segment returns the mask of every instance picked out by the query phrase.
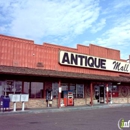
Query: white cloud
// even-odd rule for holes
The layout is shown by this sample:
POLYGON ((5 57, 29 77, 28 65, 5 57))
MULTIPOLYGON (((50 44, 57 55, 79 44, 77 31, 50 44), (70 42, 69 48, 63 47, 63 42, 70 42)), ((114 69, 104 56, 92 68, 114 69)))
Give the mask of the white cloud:
POLYGON ((130 41, 130 20, 128 20, 119 24, 117 24, 117 26, 112 28, 108 30, 100 37, 93 41, 90 42, 94 42, 101 45, 110 46, 114 44, 119 45, 124 45, 125 40, 126 41, 130 41))
POLYGON ((107 47, 111 47, 119 50, 123 50, 123 56, 129 53, 128 47, 129 49, 130 37, 129 39, 130 33, 130 0, 125 0, 121 1, 117 0, 112 1, 104 0, 9 0, 3 1, 5 0, 0 0, 0 33, 13 36, 30 39, 34 40, 37 44, 44 42, 54 43, 71 47, 75 47, 75 43, 81 43, 85 44, 92 43, 107 47), (84 39, 87 38, 87 41, 83 42, 84 39))
POLYGON ((102 18, 97 24, 95 23, 96 24, 92 26, 91 32, 94 33, 95 33, 101 30, 105 27, 106 23, 106 19, 102 18))
POLYGON ((117 45, 122 45, 120 44, 124 45, 124 42, 128 40, 130 41, 130 19, 128 19, 125 21, 120 23, 120 25, 118 22, 116 26, 109 30, 105 33, 103 35, 106 40, 105 40, 108 44, 108 41, 110 46, 110 43, 113 44, 115 43, 115 40, 117 45))
POLYGON ((128 58, 130 45, 129 42, 130 44, 130 19, 128 18, 125 19, 127 20, 123 20, 121 17, 121 19, 116 21, 115 23, 115 27, 114 27, 110 29, 106 30, 106 32, 102 33, 104 34, 94 40, 88 41, 88 40, 83 42, 83 44, 94 43, 92 44, 97 44, 101 46, 113 48, 115 48, 115 49, 123 51, 124 52, 120 55, 124 58, 128 58), (119 22, 120 20, 120 24, 119 22))
POLYGON ((78 35, 83 33, 86 29, 90 28, 91 24, 96 21, 99 15, 100 8, 99 8, 98 4, 98 0, 97 1, 93 0, 88 0, 85 2, 78 0, 72 1, 74 0, 39 0, 35 1, 29 0, 16 1, 12 2, 11 0, 9 1, 2 4, 2 5, 4 9, 3 10, 8 12, 8 17, 10 17, 10 23, 8 23, 10 27, 8 31, 11 35, 23 37, 36 39, 40 39, 46 36, 54 35, 55 36, 61 36, 69 34, 78 35))
POLYGON ((118 0, 115 0, 113 4, 115 9, 119 9, 123 7, 125 7, 130 5, 130 0, 124 0, 119 2, 118 0))

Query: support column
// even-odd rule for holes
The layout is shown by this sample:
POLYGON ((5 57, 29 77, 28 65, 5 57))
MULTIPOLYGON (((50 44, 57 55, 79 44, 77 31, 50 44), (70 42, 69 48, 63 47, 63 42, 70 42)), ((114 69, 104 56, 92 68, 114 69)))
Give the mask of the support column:
POLYGON ((58 108, 61 108, 60 101, 61 103, 61 81, 59 79, 58 85, 59 89, 58 96, 58 108))
POLYGON ((44 82, 44 89, 43 91, 44 97, 42 98, 46 99, 46 82, 44 82))
POLYGON ((24 93, 24 81, 22 81, 22 93, 24 93))
POLYGON ((109 96, 108 98, 108 92, 109 88, 108 87, 108 82, 106 85, 106 97, 107 95, 106 99, 107 97, 106 102, 108 105, 108 100, 109 96))
POLYGON ((91 106, 93 106, 93 83, 91 81, 90 86, 90 90, 91 102, 91 106))
POLYGON ((29 98, 31 98, 31 82, 29 82, 29 98))
POLYGON ((87 86, 85 82, 84 87, 84 93, 85 103, 87 106, 87 86))

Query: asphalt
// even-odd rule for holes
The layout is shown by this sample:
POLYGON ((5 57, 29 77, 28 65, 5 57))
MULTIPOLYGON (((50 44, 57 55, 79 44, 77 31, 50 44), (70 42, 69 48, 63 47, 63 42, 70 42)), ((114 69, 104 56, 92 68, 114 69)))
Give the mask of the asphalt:
POLYGON ((15 114, 23 114, 36 113, 34 114, 39 113, 45 113, 60 112, 75 111, 82 110, 86 110, 101 109, 110 108, 121 107, 125 107, 130 106, 130 104, 99 104, 97 105, 89 106, 91 105, 82 106, 72 106, 57 108, 50 108, 52 107, 47 108, 31 109, 25 109, 23 112, 21 109, 17 109, 15 112, 11 109, 3 111, 3 110, 0 111, 0 115, 4 115, 15 114))

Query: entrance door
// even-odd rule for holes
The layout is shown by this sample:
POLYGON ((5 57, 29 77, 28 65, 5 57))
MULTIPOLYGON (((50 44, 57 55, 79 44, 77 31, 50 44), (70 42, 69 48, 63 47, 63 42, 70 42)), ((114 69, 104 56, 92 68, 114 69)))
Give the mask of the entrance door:
POLYGON ((104 96, 105 96, 104 86, 100 86, 100 95, 99 93, 100 98, 99 96, 100 101, 98 102, 103 103, 105 102, 104 96))

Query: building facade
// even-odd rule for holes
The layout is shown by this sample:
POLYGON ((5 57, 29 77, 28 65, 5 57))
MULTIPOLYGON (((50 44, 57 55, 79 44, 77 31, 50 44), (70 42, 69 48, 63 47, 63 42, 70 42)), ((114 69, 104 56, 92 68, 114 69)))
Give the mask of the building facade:
MULTIPOLYGON (((129 62, 125 59, 120 59, 120 51, 91 44, 88 46, 78 44, 76 48, 71 48, 45 43, 41 45, 34 44, 34 41, 17 38, 8 36, 0 35, 0 95, 19 94, 29 94, 29 101, 25 105, 26 108, 44 108, 48 106, 46 101, 48 94, 49 89, 52 93, 52 107, 58 107, 72 105, 76 106, 87 105, 91 105, 103 103, 130 103, 130 66, 129 62)), ((17 103, 17 107, 21 107, 22 103, 17 103)), ((13 107, 11 102, 11 107, 13 107)))

